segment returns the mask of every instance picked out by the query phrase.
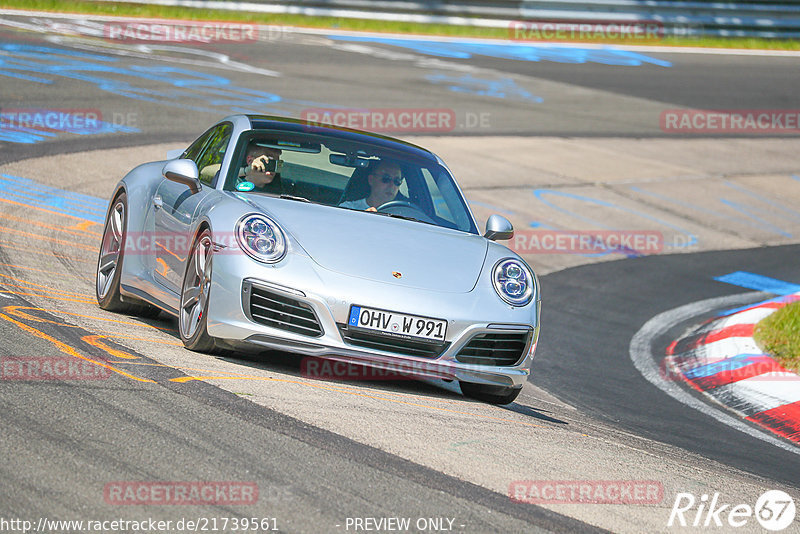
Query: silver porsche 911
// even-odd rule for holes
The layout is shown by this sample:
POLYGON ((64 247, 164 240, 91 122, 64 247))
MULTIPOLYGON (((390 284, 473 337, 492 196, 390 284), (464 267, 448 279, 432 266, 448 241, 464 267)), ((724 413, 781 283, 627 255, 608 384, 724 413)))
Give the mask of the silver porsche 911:
POLYGON ((458 382, 464 394, 490 403, 507 404, 515 400, 529 374, 539 334, 540 295, 537 278, 525 261, 495 240, 508 240, 514 235, 510 221, 492 214, 482 236, 459 188, 441 159, 423 148, 384 136, 276 117, 239 115, 224 118, 180 153, 168 154, 168 160, 142 164, 127 174, 115 188, 106 219, 97 268, 96 298, 103 309, 147 315, 164 311, 178 318, 180 337, 187 348, 198 351, 255 348, 285 351, 427 378, 458 382))

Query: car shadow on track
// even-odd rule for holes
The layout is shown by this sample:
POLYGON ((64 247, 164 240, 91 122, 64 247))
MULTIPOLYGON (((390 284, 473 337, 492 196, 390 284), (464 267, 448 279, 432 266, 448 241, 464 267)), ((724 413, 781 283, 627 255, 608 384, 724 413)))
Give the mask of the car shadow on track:
POLYGON ((547 422, 563 425, 569 425, 568 422, 544 414, 548 410, 540 410, 514 402, 512 404, 500 407, 506 410, 547 422))
MULTIPOLYGON (((278 372, 292 377, 341 386, 365 386, 377 393, 396 393, 426 397, 432 400, 459 401, 483 405, 484 403, 463 396, 456 382, 447 382, 440 380, 423 379, 418 377, 384 378, 365 378, 361 375, 357 378, 348 378, 354 376, 346 372, 340 376, 309 376, 308 367, 303 366, 305 356, 279 351, 268 351, 223 349, 213 353, 213 357, 241 367, 278 372)), ((541 421, 566 426, 570 423, 548 415, 549 411, 521 404, 519 400, 509 405, 498 406, 498 408, 541 421)), ((154 318, 136 318, 140 321, 156 328, 161 328, 174 321, 164 313, 154 318)), ((177 329, 165 333, 179 340, 177 329)), ((355 364, 348 364, 357 368, 362 367, 355 364)), ((312 360, 323 361, 316 358, 312 360)))
MULTIPOLYGON (((299 378, 333 385, 346 386, 367 386, 376 392, 399 393, 423 396, 443 400, 464 399, 457 389, 453 390, 446 386, 442 387, 415 377, 386 379, 378 378, 369 379, 363 378, 347 378, 353 375, 347 372, 340 376, 310 376, 303 364, 304 356, 278 351, 242 352, 225 351, 217 356, 224 361, 247 367, 278 372, 299 378)), ((357 367, 362 367, 355 364, 347 364, 357 367)))
MULTIPOLYGON (((435 400, 454 400, 481 405, 486 403, 465 397, 461 393, 455 382, 448 383, 438 380, 428 380, 411 377, 395 380, 367 380, 363 379, 351 380, 340 378, 310 377, 303 369, 303 356, 277 351, 266 351, 249 354, 235 353, 218 356, 226 361, 240 365, 265 370, 271 370, 289 375, 335 385, 348 386, 365 386, 377 393, 399 393, 422 396, 435 400)), ((535 408, 515 402, 509 405, 496 407, 544 422, 568 426, 568 422, 550 416, 548 410, 535 408)))

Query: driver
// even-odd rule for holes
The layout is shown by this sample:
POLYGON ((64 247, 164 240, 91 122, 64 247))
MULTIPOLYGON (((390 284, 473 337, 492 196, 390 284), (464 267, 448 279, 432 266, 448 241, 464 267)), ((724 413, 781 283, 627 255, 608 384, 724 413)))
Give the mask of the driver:
POLYGON ((343 202, 338 206, 353 209, 371 211, 377 211, 377 208, 395 199, 404 180, 400 166, 397 163, 389 161, 381 161, 368 176, 368 182, 370 189, 369 195, 365 198, 343 202))

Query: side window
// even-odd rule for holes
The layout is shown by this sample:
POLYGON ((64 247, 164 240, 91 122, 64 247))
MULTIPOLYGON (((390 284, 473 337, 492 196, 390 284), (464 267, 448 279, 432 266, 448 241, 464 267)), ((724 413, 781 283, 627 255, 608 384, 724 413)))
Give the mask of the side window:
POLYGON ((182 156, 183 159, 189 159, 195 161, 196 164, 198 156, 203 148, 206 144, 209 138, 214 131, 214 129, 210 129, 210 130, 206 132, 191 144, 184 152, 182 156))
POLYGON ((422 172, 431 197, 435 213, 437 216, 452 222, 455 222, 454 218, 448 205, 436 182, 428 169, 423 168, 422 172))
POLYGON ((209 132, 207 141, 204 147, 196 158, 189 158, 194 160, 197 165, 201 182, 210 185, 214 183, 215 179, 218 174, 228 145, 231 137, 232 126, 229 124, 223 124, 209 132))

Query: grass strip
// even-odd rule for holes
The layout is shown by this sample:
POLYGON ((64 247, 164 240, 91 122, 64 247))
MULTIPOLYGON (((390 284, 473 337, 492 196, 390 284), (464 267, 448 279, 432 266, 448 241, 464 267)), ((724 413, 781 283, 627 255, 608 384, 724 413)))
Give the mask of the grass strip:
POLYGON ((795 372, 800 372, 800 302, 794 302, 782 308, 771 314, 757 324, 754 331, 754 338, 759 346, 765 351, 777 359, 782 366, 795 372))
MULTIPOLYGON (((66 13, 173 19, 179 20, 244 22, 271 25, 278 25, 391 33, 462 37, 508 39, 513 36, 509 28, 485 28, 481 27, 347 18, 258 13, 228 10, 213 10, 197 8, 126 3, 64 0, 0 0, 0 7, 4 8, 66 13)), ((683 37, 668 36, 663 39, 637 43, 632 40, 600 40, 582 39, 574 42, 590 44, 643 44, 655 46, 665 46, 778 50, 800 50, 800 40, 751 38, 683 37)), ((535 41, 520 41, 521 44, 535 41)))

